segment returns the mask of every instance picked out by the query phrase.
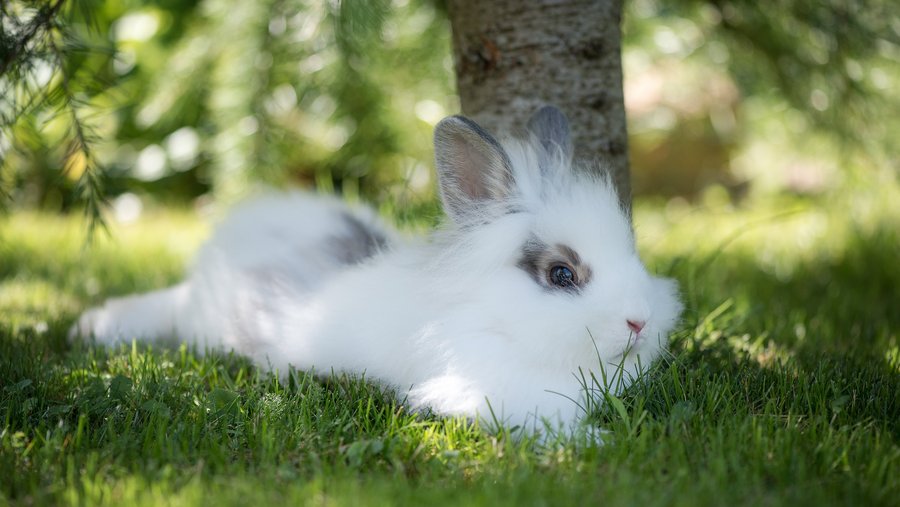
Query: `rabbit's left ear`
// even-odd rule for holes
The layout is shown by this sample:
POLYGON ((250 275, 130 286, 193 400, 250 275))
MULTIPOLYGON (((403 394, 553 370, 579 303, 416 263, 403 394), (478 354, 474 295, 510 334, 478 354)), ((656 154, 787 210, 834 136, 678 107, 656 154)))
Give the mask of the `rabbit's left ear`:
POLYGON ((513 175, 509 158, 502 146, 489 134, 473 121, 461 116, 451 116, 443 120, 435 127, 434 140, 436 162, 441 196, 446 213, 456 222, 465 222, 467 217, 479 211, 483 204, 490 201, 503 201, 510 193, 514 184, 513 175))
POLYGON ((546 155, 552 156, 558 153, 562 155, 567 162, 571 162, 573 155, 573 147, 568 120, 564 113, 556 107, 547 105, 541 108, 532 115, 527 124, 527 129, 541 144, 546 155))

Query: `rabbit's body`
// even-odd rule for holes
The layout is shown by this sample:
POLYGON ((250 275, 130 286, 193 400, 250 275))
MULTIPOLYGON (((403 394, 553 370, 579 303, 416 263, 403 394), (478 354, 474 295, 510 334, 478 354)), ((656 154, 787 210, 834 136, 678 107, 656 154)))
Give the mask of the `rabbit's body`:
POLYGON ((360 207, 350 207, 336 198, 296 192, 280 193, 271 192, 237 206, 215 230, 209 241, 202 246, 185 281, 171 288, 145 294, 108 300, 103 307, 87 312, 79 322, 81 334, 91 333, 100 340, 114 342, 121 339, 146 339, 174 337, 203 345, 224 346, 251 353, 250 345, 259 338, 281 299, 287 298, 296 303, 308 298, 324 283, 341 271, 370 257, 395 239, 395 233, 381 223, 372 210, 360 207))
POLYGON ((499 419, 510 425, 531 425, 541 418, 571 426, 585 397, 579 376, 602 375, 600 369, 622 378, 625 385, 659 354, 680 311, 674 282, 650 277, 635 254, 631 229, 608 182, 572 169, 567 130, 560 136, 558 110, 544 109, 528 124, 532 138, 500 145, 470 121, 454 116, 436 127, 436 148, 442 196, 451 221, 428 241, 407 242, 377 220, 370 210, 350 208, 336 200, 297 193, 266 196, 238 207, 201 251, 192 274, 180 286, 148 295, 114 300, 82 316, 77 329, 104 341, 172 335, 237 350, 254 358, 259 364, 285 370, 288 365, 320 372, 362 373, 394 387, 414 408, 429 407, 440 413, 499 419), (154 312, 162 325, 143 322, 154 312))

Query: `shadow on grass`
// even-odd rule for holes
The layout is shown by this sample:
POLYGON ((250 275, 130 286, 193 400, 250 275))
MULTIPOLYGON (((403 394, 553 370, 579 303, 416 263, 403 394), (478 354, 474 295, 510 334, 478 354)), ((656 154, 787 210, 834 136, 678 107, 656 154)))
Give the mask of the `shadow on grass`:
POLYGON ((736 336, 748 342, 769 342, 790 351, 799 358, 827 353, 865 357, 881 362, 888 362, 886 351, 898 346, 896 333, 900 326, 900 265, 897 257, 900 246, 900 230, 883 227, 867 234, 860 233, 851 237, 837 258, 821 255, 810 261, 796 263, 789 272, 777 274, 764 270, 750 252, 718 252, 714 263, 685 259, 674 262, 674 276, 683 281, 683 286, 689 287, 686 320, 690 323, 699 323, 725 302, 727 307, 708 330, 718 336, 736 336))

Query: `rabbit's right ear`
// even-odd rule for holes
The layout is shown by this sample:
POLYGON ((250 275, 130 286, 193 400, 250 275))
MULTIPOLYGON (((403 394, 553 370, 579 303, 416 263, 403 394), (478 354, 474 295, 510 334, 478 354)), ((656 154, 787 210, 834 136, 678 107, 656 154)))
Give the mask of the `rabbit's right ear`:
POLYGON ((451 116, 438 123, 434 133, 435 156, 441 196, 445 211, 453 220, 459 223, 478 211, 481 205, 489 201, 499 201, 505 199, 511 191, 514 183, 509 157, 499 143, 489 134, 473 121, 461 116, 451 116))
POLYGON ((573 146, 568 119, 564 113, 556 107, 548 105, 541 108, 532 115, 527 124, 527 130, 539 141, 547 156, 552 156, 558 153, 570 164, 573 156, 573 146))

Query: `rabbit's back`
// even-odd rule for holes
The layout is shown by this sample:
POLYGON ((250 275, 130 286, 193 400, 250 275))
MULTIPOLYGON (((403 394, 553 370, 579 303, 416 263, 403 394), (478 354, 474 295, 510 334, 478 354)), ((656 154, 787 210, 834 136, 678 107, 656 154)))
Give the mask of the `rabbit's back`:
POLYGON ((324 285, 352 266, 366 262, 394 242, 394 232, 384 226, 372 209, 347 205, 338 199, 301 192, 276 192, 272 191, 240 204, 214 229, 212 236, 195 258, 187 280, 174 287, 144 294, 111 299, 102 306, 86 311, 71 331, 72 335, 92 335, 101 342, 112 343, 125 339, 154 339, 176 336, 185 341, 207 346, 225 345, 246 353, 277 337, 272 335, 273 322, 277 322, 284 310, 285 300, 292 309, 307 300, 324 285))
POLYGON ((195 276, 202 276, 204 272, 221 273, 221 268, 226 267, 231 271, 273 279, 291 285, 294 290, 311 290, 340 270, 365 261, 394 242, 394 232, 383 224, 371 208, 350 206, 337 198, 294 191, 281 193, 271 192, 240 204, 216 227, 211 238, 196 257, 192 271, 195 276))
POLYGON ((272 335, 272 323, 278 321, 286 306, 295 308, 303 304, 327 283, 349 268, 367 261, 392 245, 396 233, 381 222, 374 211, 369 208, 348 205, 337 198, 295 191, 267 193, 239 204, 214 230, 212 236, 195 258, 188 280, 187 304, 180 307, 175 328, 183 335, 211 344, 221 344, 247 353, 278 337, 272 335))

